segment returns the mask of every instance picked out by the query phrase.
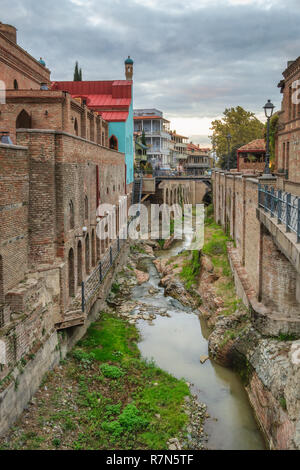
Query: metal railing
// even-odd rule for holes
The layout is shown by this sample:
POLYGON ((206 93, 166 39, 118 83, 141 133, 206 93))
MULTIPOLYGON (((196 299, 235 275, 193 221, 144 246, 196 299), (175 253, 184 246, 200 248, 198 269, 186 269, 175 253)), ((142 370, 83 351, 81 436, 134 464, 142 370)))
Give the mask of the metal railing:
POLYGON ((284 224, 287 232, 294 232, 297 236, 297 243, 300 243, 300 198, 289 193, 284 192, 280 190, 276 190, 272 187, 259 185, 258 190, 258 206, 270 214, 271 218, 276 217, 278 224, 284 224))
MULTIPOLYGON (((117 237, 117 238, 110 246, 104 254, 100 261, 98 265, 91 274, 86 280, 82 282, 82 291, 81 295, 82 311, 84 314, 86 306, 94 296, 103 282, 107 274, 113 265, 115 261, 119 254, 122 247, 126 241, 126 239, 117 237)), ((128 220, 127 225, 127 229, 133 220, 140 216, 140 207, 142 195, 142 188, 143 182, 142 177, 139 181, 138 194, 138 209, 135 215, 128 220)), ((126 229, 126 223, 125 226, 126 229)))
POLYGON ((98 290, 100 286, 103 282, 107 274, 113 265, 114 262, 118 256, 122 247, 126 241, 125 239, 121 239, 118 237, 116 241, 109 247, 101 259, 98 265, 91 274, 86 280, 82 282, 82 312, 85 312, 85 307, 93 297, 98 290))

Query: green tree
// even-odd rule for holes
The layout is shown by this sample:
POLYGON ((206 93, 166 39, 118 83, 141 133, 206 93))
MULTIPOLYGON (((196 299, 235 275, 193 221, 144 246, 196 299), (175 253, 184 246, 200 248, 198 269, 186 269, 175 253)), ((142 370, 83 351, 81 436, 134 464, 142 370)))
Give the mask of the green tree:
POLYGON ((141 139, 142 144, 145 145, 146 145, 146 141, 145 132, 143 128, 141 139))
MULTIPOLYGON (((270 122, 270 161, 273 165, 275 161, 275 142, 276 134, 278 130, 278 125, 279 117, 278 113, 276 113, 271 117, 270 122)), ((265 125, 265 137, 266 139, 267 131, 267 122, 265 125)))
POLYGON ((230 132, 231 137, 230 146, 230 167, 236 167, 236 152, 238 148, 250 142, 250 141, 264 137, 264 124, 256 118, 255 114, 239 106, 235 108, 226 108, 221 119, 217 119, 213 121, 211 126, 212 134, 210 138, 215 149, 218 159, 218 165, 225 169, 228 155, 228 147, 227 136, 230 132))
POLYGON ((76 61, 74 72, 74 81, 82 81, 82 70, 81 68, 79 69, 78 61, 76 61))

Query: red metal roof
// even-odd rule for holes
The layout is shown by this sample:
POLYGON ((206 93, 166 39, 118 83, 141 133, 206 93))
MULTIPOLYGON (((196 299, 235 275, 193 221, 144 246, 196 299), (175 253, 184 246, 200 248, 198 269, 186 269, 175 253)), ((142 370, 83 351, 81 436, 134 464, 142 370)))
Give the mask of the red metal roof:
POLYGON ((103 119, 109 122, 119 122, 126 121, 128 117, 129 113, 128 112, 124 112, 112 111, 110 112, 102 112, 100 113, 103 119))
POLYGON ((106 121, 126 121, 128 117, 129 108, 131 104, 132 96, 132 81, 119 80, 117 81, 70 81, 52 82, 52 90, 60 90, 69 92, 74 99, 80 97, 86 100, 86 103, 89 108, 99 112, 106 121))

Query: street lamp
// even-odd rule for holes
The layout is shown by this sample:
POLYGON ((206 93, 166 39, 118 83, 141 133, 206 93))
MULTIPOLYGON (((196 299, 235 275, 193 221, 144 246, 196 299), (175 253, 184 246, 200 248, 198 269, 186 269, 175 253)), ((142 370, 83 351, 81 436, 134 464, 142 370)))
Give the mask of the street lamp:
POLYGON ((263 108, 265 112, 265 116, 267 117, 267 132, 266 147, 265 166, 264 170, 264 174, 270 174, 270 169, 269 165, 270 159, 270 135, 269 137, 270 129, 270 118, 272 117, 275 106, 272 104, 270 100, 269 99, 263 108))
POLYGON ((227 136, 226 136, 228 147, 227 164, 227 171, 230 171, 230 142, 232 138, 231 134, 229 132, 227 136))

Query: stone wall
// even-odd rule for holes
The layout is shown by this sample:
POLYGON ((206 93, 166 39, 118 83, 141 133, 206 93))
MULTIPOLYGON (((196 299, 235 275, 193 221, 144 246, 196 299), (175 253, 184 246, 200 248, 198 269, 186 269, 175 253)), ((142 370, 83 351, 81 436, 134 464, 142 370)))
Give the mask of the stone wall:
MULTIPOLYGON (((94 304, 90 308, 84 325, 74 327, 64 331, 63 333, 52 330, 43 340, 35 344, 28 354, 22 356, 23 360, 20 362, 20 353, 18 357, 19 364, 11 370, 10 374, 5 382, 0 384, 0 436, 6 432, 13 424, 22 412, 39 387, 42 380, 45 374, 59 363, 74 346, 84 335, 89 325, 99 318, 101 310, 105 308, 105 300, 110 290, 116 274, 122 269, 126 263, 129 245, 125 243, 122 248, 121 251, 112 268, 99 288, 97 293, 98 297, 94 304)), ((27 332, 34 336, 39 337, 39 332, 35 330, 32 320, 32 316, 30 316, 30 321, 27 332)), ((51 304, 46 304, 44 316, 52 319, 51 304)), ((56 284, 55 278, 52 273, 52 283, 48 275, 47 277, 48 289, 51 284, 56 284)), ((43 302, 43 295, 38 291, 37 296, 38 301, 43 302)), ((24 336, 24 322, 22 326, 24 336)))
MULTIPOLYGON (((282 333, 300 335, 300 305, 299 301, 300 283, 300 255, 297 245, 293 245, 290 239, 296 235, 287 236, 273 227, 271 219, 263 218, 260 209, 258 213, 258 178, 236 173, 227 173, 220 171, 213 171, 213 185, 215 218, 232 237, 236 247, 229 250, 229 256, 234 274, 237 289, 247 306, 251 307, 253 324, 264 334, 275 335, 282 333)), ((270 179, 269 185, 274 185, 275 180, 270 179)))

